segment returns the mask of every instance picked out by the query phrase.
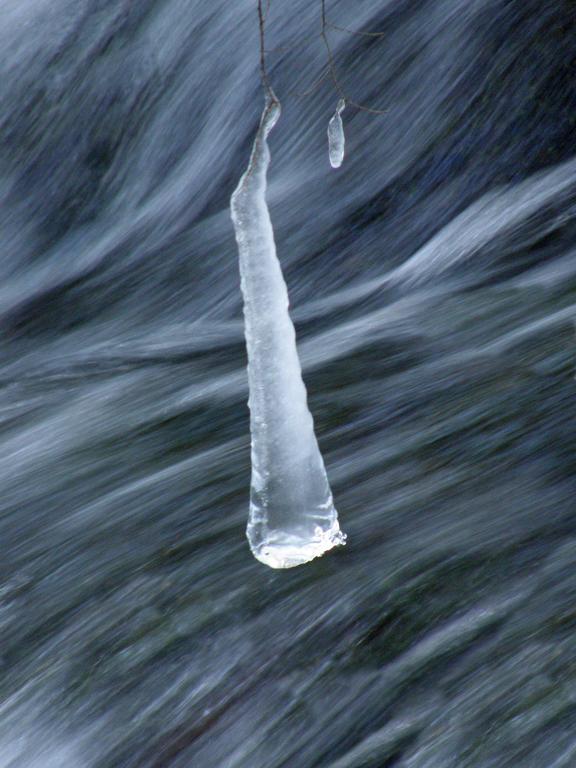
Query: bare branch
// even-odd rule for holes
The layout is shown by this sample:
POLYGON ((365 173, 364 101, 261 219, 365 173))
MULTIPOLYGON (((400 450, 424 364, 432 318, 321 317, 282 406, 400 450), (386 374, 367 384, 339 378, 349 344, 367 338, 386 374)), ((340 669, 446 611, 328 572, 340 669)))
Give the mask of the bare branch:
MULTIPOLYGON (((356 33, 351 30, 331 24, 327 19, 326 0, 320 0, 321 20, 321 29, 320 34, 327 54, 327 64, 321 75, 307 90, 300 92, 295 88, 289 92, 299 96, 305 96, 313 93, 326 78, 330 77, 334 88, 340 98, 344 100, 350 105, 360 110, 373 114, 385 114, 388 110, 381 110, 369 107, 351 100, 346 94, 339 77, 327 30, 331 29, 371 37, 380 37, 384 33, 356 33)), ((268 100, 273 103, 277 103, 277 99, 271 86, 266 65, 266 54, 276 50, 283 51, 290 50, 290 47, 272 49, 268 50, 265 45, 265 25, 270 10, 271 0, 257 0, 257 6, 259 27, 260 73, 262 85, 268 100)))
POLYGON ((352 35, 366 37, 383 37, 388 34, 384 32, 365 32, 352 30, 348 28, 335 25, 329 22, 326 22, 326 26, 331 29, 337 31, 343 32, 352 35))
POLYGON ((333 54, 326 31, 328 26, 332 26, 327 22, 326 7, 326 0, 321 0, 321 34, 327 53, 329 70, 334 87, 340 98, 344 99, 348 104, 353 106, 362 111, 374 114, 385 114, 388 110, 380 110, 368 107, 358 103, 348 98, 345 93, 337 73, 333 54))
MULTIPOLYGON (((265 14, 263 8, 263 4, 262 0, 258 0, 257 8, 258 12, 259 28, 260 62, 260 72, 262 84, 267 97, 270 102, 278 102, 271 87, 267 72, 266 63, 265 34, 265 14)), ((269 1, 268 3, 268 11, 269 9, 269 1)))
POLYGON ((311 95, 328 77, 330 73, 328 67, 326 66, 320 76, 313 83, 309 88, 304 91, 300 91, 296 89, 291 89, 288 94, 293 94, 299 97, 305 97, 311 95))
POLYGON ((265 53, 282 52, 287 52, 291 51, 300 46, 305 45, 313 41, 317 40, 318 34, 310 34, 305 36, 300 37, 297 41, 289 45, 283 46, 276 46, 272 48, 267 48, 265 53))

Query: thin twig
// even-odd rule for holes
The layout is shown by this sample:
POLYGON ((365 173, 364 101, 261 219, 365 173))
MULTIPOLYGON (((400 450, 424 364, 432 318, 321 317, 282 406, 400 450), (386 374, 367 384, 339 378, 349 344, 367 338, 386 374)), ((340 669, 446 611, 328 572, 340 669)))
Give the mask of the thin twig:
POLYGON ((339 81, 336 70, 333 54, 326 34, 322 31, 321 36, 324 42, 326 48, 328 60, 328 67, 333 84, 335 89, 341 97, 348 101, 345 93, 339 81))
POLYGON ((295 42, 290 45, 282 46, 276 46, 272 48, 267 48, 265 53, 283 52, 287 52, 291 51, 300 46, 306 45, 311 42, 317 40, 317 34, 310 34, 300 38, 295 42))
POLYGON ((387 114, 390 110, 383 110, 372 108, 349 99, 346 100, 347 105, 351 105, 359 110, 372 114, 379 115, 387 114))
POLYGON ((306 97, 310 95, 326 80, 329 75, 329 68, 326 66, 320 76, 313 83, 309 88, 304 91, 300 91, 294 88, 289 90, 288 92, 290 95, 294 95, 298 97, 306 97))
MULTIPOLYGON (((346 95, 337 72, 334 56, 326 30, 331 28, 350 33, 371 36, 382 36, 383 33, 355 33, 351 30, 337 27, 328 22, 326 10, 326 0, 321 0, 321 30, 320 34, 327 52, 327 66, 319 78, 314 82, 310 88, 303 92, 292 89, 291 93, 301 96, 305 96, 315 91, 318 86, 329 76, 338 95, 350 105, 355 107, 359 110, 374 114, 385 114, 388 110, 380 110, 368 107, 349 99, 346 95)), ((262 85, 268 100, 272 103, 277 103, 277 99, 271 86, 267 71, 266 58, 267 50, 265 44, 265 24, 270 8, 271 0, 265 0, 267 6, 264 10, 264 0, 257 0, 257 6, 259 26, 260 72, 262 85)))
POLYGON ((342 32, 352 35, 366 37, 382 37, 387 36, 388 33, 382 32, 364 32, 353 30, 348 28, 335 25, 329 22, 326 22, 326 26, 331 29, 342 32))
POLYGON ((276 102, 277 100, 272 89, 270 84, 266 67, 265 48, 265 18, 262 0, 258 0, 257 10, 258 8, 259 30, 260 58, 260 72, 262 84, 268 99, 272 102, 276 102))
POLYGON ((348 99, 340 82, 336 68, 333 54, 326 31, 328 25, 326 13, 326 0, 321 0, 321 34, 327 53, 329 70, 335 89, 340 97, 345 100, 348 104, 353 106, 362 111, 374 114, 385 114, 388 110, 380 110, 368 107, 348 99))
POLYGON ((328 61, 328 65, 332 81, 336 90, 339 94, 341 98, 347 99, 345 94, 340 84, 336 71, 334 59, 328 38, 326 32, 326 4, 325 0, 321 0, 321 36, 327 52, 328 61))

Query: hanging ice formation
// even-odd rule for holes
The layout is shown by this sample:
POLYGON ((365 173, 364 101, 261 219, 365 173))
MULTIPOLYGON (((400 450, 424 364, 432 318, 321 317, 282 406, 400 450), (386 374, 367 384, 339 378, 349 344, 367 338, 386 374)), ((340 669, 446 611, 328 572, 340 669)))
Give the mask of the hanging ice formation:
POLYGON ((345 101, 342 97, 338 102, 335 113, 329 122, 328 127, 329 157, 332 168, 339 168, 343 162, 345 150, 345 138, 341 114, 346 105, 345 101))
POLYGON ((231 214, 238 246, 244 310, 248 367, 252 473, 250 506, 247 535, 252 552, 257 559, 273 568, 288 568, 305 563, 346 541, 340 530, 322 457, 318 447, 297 352, 294 327, 288 312, 288 293, 276 252, 273 229, 266 201, 267 174, 270 158, 267 137, 280 115, 280 105, 270 90, 254 142, 248 166, 231 198, 231 214))

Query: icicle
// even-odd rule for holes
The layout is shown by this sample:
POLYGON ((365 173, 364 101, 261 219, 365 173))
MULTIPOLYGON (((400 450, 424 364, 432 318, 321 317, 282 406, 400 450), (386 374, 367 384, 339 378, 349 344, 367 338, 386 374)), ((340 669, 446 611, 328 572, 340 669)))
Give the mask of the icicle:
POLYGON ((345 107, 345 99, 339 99, 336 110, 328 125, 329 158, 332 168, 339 168, 343 162, 345 149, 345 138, 341 114, 345 107))
POLYGON ((276 252, 273 229, 265 198, 270 155, 266 138, 280 115, 280 104, 270 92, 253 146, 248 166, 231 198, 231 214, 239 250, 241 285, 243 295, 248 366, 252 472, 250 507, 247 534, 252 552, 257 559, 273 568, 287 568, 305 563, 346 540, 341 534, 322 457, 318 448, 297 352, 294 327, 288 313, 288 293, 276 252))

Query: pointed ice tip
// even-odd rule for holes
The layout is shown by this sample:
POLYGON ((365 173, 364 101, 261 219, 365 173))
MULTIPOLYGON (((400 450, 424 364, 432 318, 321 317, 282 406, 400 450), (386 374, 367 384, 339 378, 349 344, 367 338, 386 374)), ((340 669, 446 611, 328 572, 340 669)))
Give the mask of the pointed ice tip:
POLYGON ((343 158, 337 157, 333 157, 331 154, 330 159, 330 164, 333 169, 337 169, 341 167, 343 160, 343 158))
POLYGON ((337 522, 330 530, 318 533, 318 537, 307 542, 303 542, 294 537, 286 535, 264 543, 253 552, 256 559, 268 566, 275 569, 286 569, 305 564, 318 557, 335 547, 345 545, 347 536, 341 532, 337 522))

